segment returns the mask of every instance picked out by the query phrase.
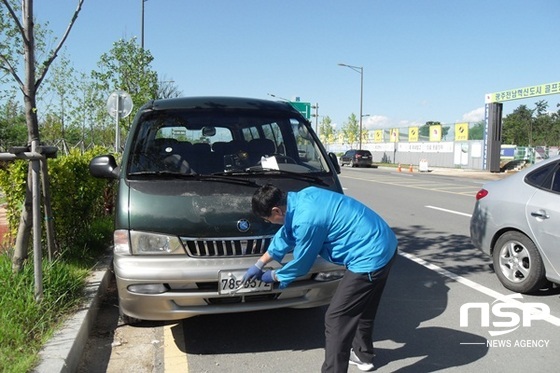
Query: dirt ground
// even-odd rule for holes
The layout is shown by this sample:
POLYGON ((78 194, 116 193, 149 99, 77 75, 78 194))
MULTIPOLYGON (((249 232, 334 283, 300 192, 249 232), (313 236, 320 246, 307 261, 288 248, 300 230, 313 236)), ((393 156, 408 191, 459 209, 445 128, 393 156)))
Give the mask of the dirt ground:
POLYGON ((8 223, 6 217, 6 212, 5 207, 4 205, 0 205, 0 251, 10 242, 11 238, 11 237, 7 236, 9 233, 8 223))

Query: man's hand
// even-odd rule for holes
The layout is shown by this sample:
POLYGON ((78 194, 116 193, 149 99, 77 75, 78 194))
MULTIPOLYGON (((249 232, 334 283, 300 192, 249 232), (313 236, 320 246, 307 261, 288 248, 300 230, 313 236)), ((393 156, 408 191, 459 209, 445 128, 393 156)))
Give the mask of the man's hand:
POLYGON ((270 283, 277 282, 274 270, 268 270, 262 274, 261 281, 265 282, 266 283, 270 283))
POLYGON ((259 260, 257 263, 250 267, 245 274, 242 279, 242 283, 245 283, 254 279, 259 280, 260 280, 263 274, 262 267, 265 265, 259 260))

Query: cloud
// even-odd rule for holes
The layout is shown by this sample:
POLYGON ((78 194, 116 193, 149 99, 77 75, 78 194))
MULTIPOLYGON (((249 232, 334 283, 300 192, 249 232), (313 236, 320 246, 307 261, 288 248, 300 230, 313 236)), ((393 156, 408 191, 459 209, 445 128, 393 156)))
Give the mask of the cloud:
POLYGON ((425 122, 421 122, 408 120, 401 120, 398 125, 398 127, 419 127, 425 125, 425 122))
POLYGON ((467 113, 463 114, 462 119, 462 121, 471 122, 478 122, 485 119, 485 110, 484 106, 479 108, 475 109, 467 113))
POLYGON ((387 128, 391 126, 390 123, 390 119, 387 117, 380 115, 371 115, 373 116, 368 116, 363 118, 362 124, 365 129, 378 129, 387 128))

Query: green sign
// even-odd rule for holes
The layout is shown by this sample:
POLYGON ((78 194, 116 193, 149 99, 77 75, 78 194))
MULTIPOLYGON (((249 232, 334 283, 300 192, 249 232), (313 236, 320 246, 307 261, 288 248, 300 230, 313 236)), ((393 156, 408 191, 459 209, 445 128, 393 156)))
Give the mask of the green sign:
POLYGON ((540 85, 521 88, 512 89, 500 92, 486 94, 485 99, 485 103, 501 102, 527 98, 545 95, 560 94, 560 82, 554 82, 540 85))
POLYGON ((311 104, 306 102, 302 102, 297 101, 289 103, 298 111, 307 119, 309 120, 311 117, 311 104))

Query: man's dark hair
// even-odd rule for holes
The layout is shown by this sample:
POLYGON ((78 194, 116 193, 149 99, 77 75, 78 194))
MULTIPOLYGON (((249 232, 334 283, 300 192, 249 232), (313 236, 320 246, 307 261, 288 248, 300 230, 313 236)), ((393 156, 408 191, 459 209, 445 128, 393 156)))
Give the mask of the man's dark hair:
POLYGON ((273 207, 286 206, 286 194, 281 190, 275 186, 271 184, 266 184, 258 189, 253 195, 252 200, 252 210, 254 214, 260 217, 267 217, 271 215, 271 211, 273 207))

